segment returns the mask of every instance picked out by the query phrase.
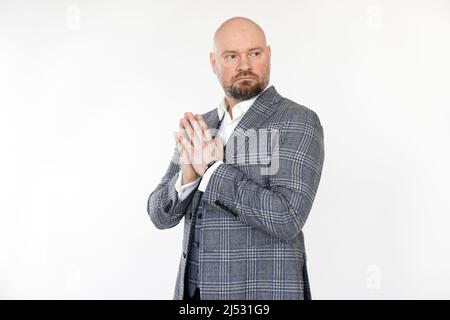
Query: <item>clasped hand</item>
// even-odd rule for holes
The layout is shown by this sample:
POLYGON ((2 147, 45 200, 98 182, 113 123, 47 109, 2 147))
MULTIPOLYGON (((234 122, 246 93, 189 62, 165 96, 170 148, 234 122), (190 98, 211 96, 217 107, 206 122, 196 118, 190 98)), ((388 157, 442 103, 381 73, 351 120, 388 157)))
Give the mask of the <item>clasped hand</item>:
POLYGON ((178 151, 180 155, 180 164, 183 175, 182 184, 191 182, 204 175, 208 163, 213 160, 223 160, 223 140, 219 137, 213 137, 213 134, 200 114, 193 115, 191 112, 186 112, 180 120, 179 125, 180 130, 173 133, 177 146, 178 151))

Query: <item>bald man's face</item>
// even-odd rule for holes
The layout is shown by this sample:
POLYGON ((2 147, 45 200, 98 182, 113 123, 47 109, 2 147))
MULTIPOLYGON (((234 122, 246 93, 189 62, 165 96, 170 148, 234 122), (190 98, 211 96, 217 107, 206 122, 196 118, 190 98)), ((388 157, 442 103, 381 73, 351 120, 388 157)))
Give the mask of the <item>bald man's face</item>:
POLYGON ((223 88, 226 95, 240 101, 249 99, 257 95, 262 92, 269 82, 270 76, 270 61, 271 53, 270 46, 266 46, 265 36, 256 30, 250 29, 242 29, 240 30, 231 30, 225 31, 219 34, 215 42, 215 52, 211 52, 210 56, 210 60, 212 68, 223 88))

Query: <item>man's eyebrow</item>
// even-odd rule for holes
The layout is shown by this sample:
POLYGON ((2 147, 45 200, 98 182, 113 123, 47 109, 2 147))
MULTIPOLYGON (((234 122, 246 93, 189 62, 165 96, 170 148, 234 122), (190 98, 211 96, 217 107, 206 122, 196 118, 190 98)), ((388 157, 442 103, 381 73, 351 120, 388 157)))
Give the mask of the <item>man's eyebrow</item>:
MULTIPOLYGON (((230 53, 237 53, 237 51, 229 50, 227 50, 223 52, 222 55, 224 55, 230 53)), ((264 49, 261 47, 254 47, 256 48, 251 48, 247 51, 262 50, 264 49)))
POLYGON ((263 50, 263 48, 261 47, 257 47, 249 49, 249 51, 259 50, 263 50))

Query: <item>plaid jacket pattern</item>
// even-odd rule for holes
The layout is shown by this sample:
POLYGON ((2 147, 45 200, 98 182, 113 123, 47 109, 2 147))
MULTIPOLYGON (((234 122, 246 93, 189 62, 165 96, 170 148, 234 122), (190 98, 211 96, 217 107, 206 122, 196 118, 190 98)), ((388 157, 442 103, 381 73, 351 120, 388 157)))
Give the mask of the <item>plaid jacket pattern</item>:
MULTIPOLYGON (((178 273, 173 299, 183 299, 186 261, 195 221, 192 217, 200 211, 202 215, 200 229, 198 286, 201 292, 201 299, 226 300, 244 299, 248 300, 271 299, 312 299, 307 269, 307 260, 302 229, 311 210, 320 181, 324 159, 324 144, 323 129, 316 113, 310 109, 283 97, 271 86, 258 97, 240 121, 226 144, 225 162, 214 171, 204 193, 196 189, 186 200, 179 201, 175 188, 180 168, 178 151, 175 147, 170 164, 165 174, 148 199, 147 210, 153 224, 159 229, 171 228, 184 219, 184 235, 178 273), (260 160, 260 154, 266 154, 265 161, 260 160), (259 131, 265 131, 265 137, 259 135, 259 131)), ((219 121, 217 110, 214 109, 202 115, 209 127, 214 129, 219 121)))

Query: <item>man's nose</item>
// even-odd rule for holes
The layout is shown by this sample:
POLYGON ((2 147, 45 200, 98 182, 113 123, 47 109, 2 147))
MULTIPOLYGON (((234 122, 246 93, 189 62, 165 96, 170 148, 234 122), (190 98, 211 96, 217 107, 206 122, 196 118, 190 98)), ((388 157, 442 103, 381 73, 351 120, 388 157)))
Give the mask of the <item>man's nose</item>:
POLYGON ((238 65, 238 71, 240 72, 253 69, 252 68, 250 62, 250 61, 247 55, 242 55, 244 56, 240 57, 238 65))

